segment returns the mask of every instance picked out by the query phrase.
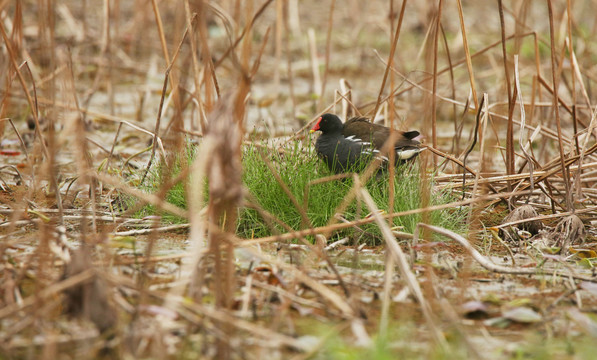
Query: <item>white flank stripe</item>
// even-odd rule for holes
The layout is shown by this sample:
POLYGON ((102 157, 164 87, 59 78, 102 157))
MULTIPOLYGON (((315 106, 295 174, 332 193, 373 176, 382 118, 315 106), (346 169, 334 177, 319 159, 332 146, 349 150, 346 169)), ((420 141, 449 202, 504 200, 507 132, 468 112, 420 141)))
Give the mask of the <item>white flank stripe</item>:
POLYGON ((396 153, 399 159, 402 160, 407 160, 412 158, 418 154, 423 150, 421 149, 407 149, 409 150, 404 150, 396 151, 396 153))

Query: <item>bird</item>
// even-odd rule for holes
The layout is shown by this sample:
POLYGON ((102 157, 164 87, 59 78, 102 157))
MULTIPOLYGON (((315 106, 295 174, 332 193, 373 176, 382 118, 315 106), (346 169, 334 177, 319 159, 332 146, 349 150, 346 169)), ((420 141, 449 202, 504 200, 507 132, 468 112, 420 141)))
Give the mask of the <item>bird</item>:
MULTIPOLYGON (((352 136, 363 141, 371 142, 374 148, 381 151, 384 145, 391 135, 391 129, 381 125, 372 123, 366 117, 353 117, 344 123, 342 134, 346 137, 352 136)), ((396 164, 412 159, 418 155, 423 150, 420 146, 420 142, 414 139, 421 134, 417 131, 409 131, 405 132, 394 129, 395 135, 394 148, 396 156, 396 164)))
POLYGON ((332 172, 339 173, 358 171, 362 170, 367 164, 375 158, 378 158, 383 161, 387 161, 387 157, 382 157, 379 150, 373 148, 372 144, 368 142, 360 140, 353 136, 345 137, 342 133, 345 126, 339 118, 333 114, 326 113, 319 117, 317 121, 310 131, 312 133, 321 130, 322 134, 316 141, 315 148, 318 156, 324 160, 327 166, 332 172))

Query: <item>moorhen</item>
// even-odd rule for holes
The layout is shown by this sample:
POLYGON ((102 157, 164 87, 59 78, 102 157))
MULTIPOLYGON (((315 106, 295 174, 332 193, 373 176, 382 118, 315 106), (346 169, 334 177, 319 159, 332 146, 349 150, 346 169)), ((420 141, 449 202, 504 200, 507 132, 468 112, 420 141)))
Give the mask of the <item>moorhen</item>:
POLYGON ((330 114, 324 114, 318 120, 309 132, 321 131, 322 135, 317 140, 315 146, 318 155, 325 161, 328 168, 335 173, 339 173, 362 170, 373 158, 378 157, 387 162, 387 158, 381 157, 379 151, 373 148, 370 143, 359 140, 352 136, 346 138, 342 133, 344 126, 342 122, 336 115, 330 114))
MULTIPOLYGON (((342 134, 347 137, 352 136, 361 140, 371 142, 375 149, 381 150, 383 146, 390 136, 390 128, 370 122, 366 117, 355 117, 346 121, 344 125, 342 134)), ((417 131, 409 131, 405 132, 396 130, 394 146, 396 156, 396 163, 414 158, 422 151, 419 141, 414 139, 421 134, 417 131)))

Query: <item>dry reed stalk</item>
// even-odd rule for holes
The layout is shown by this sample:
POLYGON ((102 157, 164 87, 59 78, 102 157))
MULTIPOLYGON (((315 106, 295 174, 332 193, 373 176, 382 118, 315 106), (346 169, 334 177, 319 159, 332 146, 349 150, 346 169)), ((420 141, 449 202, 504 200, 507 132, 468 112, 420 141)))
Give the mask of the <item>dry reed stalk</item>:
MULTIPOLYGON (((524 105, 522 96, 521 92, 519 70, 518 55, 514 55, 514 69, 516 92, 518 95, 518 102, 520 106, 520 116, 521 128, 519 134, 519 145, 526 158, 529 169, 530 191, 532 192, 534 189, 534 181, 533 172, 534 168, 533 163, 531 160, 531 155, 527 151, 524 144, 523 139, 525 130, 526 122, 524 105)), ((530 195, 527 199, 527 204, 530 199, 530 195)), ((529 147, 531 144, 529 141, 529 147)), ((511 120, 509 118, 509 123, 511 120)), ((511 105, 514 106, 515 104, 511 105)))
MULTIPOLYGON (((579 67, 574 50, 570 45, 569 52, 570 50, 571 65, 574 73, 573 76, 577 78, 579 85, 585 101, 590 109, 591 107, 590 100, 583 81, 579 68, 579 67)), ((581 147, 578 142, 578 136, 575 136, 577 154, 581 154, 579 161, 579 166, 582 166, 584 159, 584 155, 588 141, 591 135, 594 135, 594 131, 596 126, 594 123, 596 114, 593 110, 591 117, 591 121, 590 121, 586 136, 581 147)), ((583 197, 580 181, 582 174, 580 170, 575 178, 577 199, 581 200, 583 197)), ((572 121, 575 128, 575 135, 579 135, 577 128, 578 127, 576 115, 572 121)), ((571 38, 566 40, 566 44, 571 44, 571 38)), ((577 113, 574 110, 574 116, 577 113)), ((569 17, 571 16, 569 12, 569 17)))
MULTIPOLYGON (((28 152, 27 147, 20 133, 11 118, 0 118, 0 122, 4 123, 4 121, 8 121, 9 122, 19 141, 24 154, 25 154, 26 160, 28 162, 30 161, 28 152)), ((2 113, 2 109, 0 109, 0 114, 2 113)), ((1 134, 0 137, 1 139, 1 134)))
POLYGON ((300 26, 300 20, 299 16, 300 14, 298 6, 298 0, 288 0, 288 25, 292 32, 294 36, 298 36, 302 33, 300 26))
MULTIPOLYGON (((173 67, 179 54, 181 48, 190 30, 192 31, 192 29, 186 28, 181 40, 175 52, 171 62, 168 66, 164 74, 164 79, 157 116, 156 122, 153 135, 152 148, 152 152, 144 173, 139 184, 143 184, 147 175, 148 174, 155 156, 161 121, 163 110, 165 96, 167 89, 168 83, 173 83, 170 79, 170 74, 173 67)), ((172 89, 171 95, 176 90, 172 89)))
POLYGON ((494 227, 498 229, 506 228, 526 222, 531 222, 544 220, 548 220, 562 218, 572 215, 587 214, 593 212, 597 210, 597 206, 593 206, 582 209, 577 209, 573 211, 568 211, 554 214, 546 215, 541 215, 534 217, 508 222, 494 227))
POLYGON ((597 114, 597 106, 592 114, 588 130, 583 142, 582 146, 579 152, 578 164, 578 169, 576 178, 577 188, 577 199, 582 199, 583 197, 581 191, 580 178, 581 180, 584 158, 587 153, 587 145, 589 140, 591 136, 590 136, 593 132, 597 126, 597 120, 596 122, 597 114))
POLYGON ((388 57, 387 65, 385 70, 377 100, 371 117, 371 121, 374 122, 377 113, 382 102, 382 97, 385 86, 389 73, 390 67, 393 62, 394 57, 398 39, 399 37, 406 6, 407 0, 403 0, 402 6, 397 26, 396 27, 394 35, 391 40, 391 46, 390 53, 388 57))
POLYGON ((559 84, 559 78, 556 74, 556 57, 554 26, 552 3, 551 0, 547 0, 550 34, 551 69, 553 86, 553 108, 555 115, 556 124, 558 136, 558 145, 560 156, 560 164, 565 183, 566 191, 565 198, 566 196, 566 208, 570 210, 574 208, 573 203, 573 194, 570 190, 570 175, 565 163, 565 155, 563 147, 561 122, 559 110, 558 90, 559 84))
MULTIPOLYGON (((508 67, 508 61, 506 47, 506 42, 505 27, 504 14, 502 0, 498 0, 498 7, 500 20, 502 55, 508 100, 508 116, 506 140, 506 172, 509 176, 514 173, 514 141, 512 117, 514 104, 513 103, 510 75, 508 67)), ((507 190, 511 190, 510 186, 507 190)))
MULTIPOLYGON (((250 60, 252 39, 250 35, 254 17, 250 19, 252 4, 250 0, 246 5, 247 24, 242 33, 249 35, 244 39, 240 62, 236 62, 239 77, 237 90, 233 96, 218 104, 218 108, 207 116, 210 120, 206 140, 213 142, 213 150, 206 166, 209 188, 208 217, 210 224, 222 229, 223 233, 208 229, 208 241, 210 252, 214 259, 213 282, 212 286, 215 299, 215 305, 216 309, 230 310, 234 299, 235 276, 234 271, 234 244, 226 241, 226 234, 233 234, 236 227, 237 209, 242 203, 243 192, 241 174, 241 147, 244 129, 243 124, 246 103, 251 85, 250 72, 250 60)), ((218 358, 226 359, 231 356, 232 348, 229 342, 218 339, 216 343, 216 350, 218 358)), ((224 334, 231 335, 234 329, 229 322, 218 322, 218 327, 224 334)))
MULTIPOLYGON (((421 43, 415 59, 415 63, 419 63, 421 58, 425 53, 425 49, 426 49, 428 45, 429 39, 432 33, 433 24, 434 23, 430 22, 425 33, 425 36, 421 43)), ((429 76, 427 80, 429 80, 433 77, 429 76)))
POLYGON ((386 339, 388 334, 388 328, 390 317, 390 313, 389 315, 390 308, 392 285, 392 281, 394 273, 394 257, 390 256, 389 252, 386 252, 386 257, 384 267, 384 284, 380 317, 378 335, 382 339, 386 339))
POLYGON ((102 55, 107 61, 107 76, 106 89, 108 96, 108 103, 110 111, 110 114, 114 114, 115 110, 114 105, 114 97, 113 74, 114 69, 112 61, 112 42, 110 29, 112 28, 111 24, 112 20, 110 2, 109 0, 104 0, 103 13, 103 24, 101 44, 101 51, 102 55))
MULTIPOLYGON (((577 128, 578 126, 577 121, 576 104, 577 106, 576 81, 576 67, 577 65, 574 60, 574 53, 572 33, 572 20, 571 1, 567 0, 566 16, 567 20, 567 36, 564 43, 564 48, 567 48, 570 59, 570 63, 572 75, 570 78, 571 84, 571 88, 573 108, 573 118, 574 134, 577 134, 577 128)), ((576 143, 576 147, 577 153, 579 152, 578 139, 579 138, 575 137, 576 143)), ((580 186, 578 186, 578 193, 580 193, 580 186)), ((590 108, 590 103, 588 102, 590 108)))
MULTIPOLYGON (((488 94, 484 92, 481 106, 485 106, 484 113, 480 120, 482 129, 479 133, 479 151, 480 157, 479 161, 480 165, 480 169, 475 176, 472 193, 472 200, 478 195, 479 177, 480 174, 486 166, 485 151, 485 136, 487 128, 488 118, 488 94)), ((468 219, 469 226, 478 220, 478 208, 475 208, 471 203, 471 210, 469 220, 468 219)), ((463 177, 463 185, 465 180, 463 177)), ((473 146, 471 146, 472 151, 473 146)), ((464 187, 463 192, 464 194, 464 187)))
MULTIPOLYGON (((537 174, 537 178, 535 182, 539 186, 544 181, 549 186, 548 190, 550 193, 546 193, 547 196, 551 198, 553 202, 565 211, 567 211, 565 207, 555 200, 554 196, 551 192, 553 187, 549 184, 549 180, 552 175, 556 174, 561 171, 559 163, 559 159, 554 159, 549 166, 544 167, 543 169, 548 170, 541 173, 542 175, 537 174)), ((565 163, 568 168, 570 168, 574 162, 575 162, 579 159, 579 155, 576 155, 566 159, 565 163)), ((597 151, 597 143, 587 150, 588 153, 597 151)), ((531 185, 525 184, 521 184, 517 187, 521 190, 525 190, 531 185)), ((555 210, 552 205, 552 210, 555 214, 555 210)), ((565 197, 566 193, 562 196, 565 197)))
MULTIPOLYGON (((432 59, 433 63, 432 77, 433 77, 432 83, 431 110, 431 121, 432 143, 433 147, 437 147, 437 88, 438 78, 437 74, 438 60, 439 33, 440 31, 443 0, 439 0, 438 3, 436 18, 434 24, 435 24, 433 44, 433 55, 432 59)), ((437 166, 437 157, 433 156, 433 162, 434 166, 437 166)))
POLYGON ((307 286, 319 294, 341 312, 341 316, 352 321, 356 316, 356 312, 344 298, 320 282, 319 282, 295 266, 267 255, 257 250, 253 246, 254 243, 250 243, 246 241, 234 241, 235 245, 243 248, 249 253, 267 263, 277 266, 283 271, 288 272, 289 276, 294 277, 296 281, 300 282, 307 286))
MULTIPOLYGON (((447 342, 436 323, 430 306, 425 297, 415 276, 411 270, 407 259, 392 232, 387 222, 380 216, 379 211, 373 200, 367 190, 361 187, 360 194, 363 200, 373 214, 373 218, 380 228, 386 245, 386 248, 390 256, 394 257, 402 278, 404 279, 411 293, 417 300, 421 308, 424 317, 428 325, 433 337, 436 342, 443 350, 447 350, 448 346, 447 342)), ((415 231, 415 237, 418 235, 415 231)))
MULTIPOLYGON (((55 129, 54 118, 51 117, 55 114, 48 113, 49 117, 48 136, 47 140, 48 144, 46 148, 43 137, 41 134, 41 130, 38 126, 40 125, 39 120, 39 111, 37 93, 36 87, 31 70, 27 62, 23 63, 23 65, 28 72, 32 83, 33 94, 35 101, 35 107, 33 108, 33 114, 36 124, 35 130, 41 142, 41 147, 45 152, 47 163, 44 163, 48 170, 46 174, 42 174, 50 178, 49 179, 50 185, 53 190, 59 212, 58 217, 60 226, 64 224, 63 213, 64 210, 62 198, 58 181, 59 176, 58 169, 56 165, 56 158, 57 152, 55 138, 55 129)), ((29 190, 30 196, 35 189, 32 186, 29 190)), ((20 69, 16 69, 18 75, 20 69)), ((44 167, 39 168, 44 170, 44 167)), ((29 93, 25 90, 27 95, 29 93)))
MULTIPOLYGON (((597 282, 596 278, 590 276, 586 276, 575 274, 571 268, 570 271, 550 270, 544 273, 535 268, 509 267, 496 264, 478 252, 464 237, 449 230, 426 224, 420 223, 419 226, 424 227, 448 237, 457 242, 467 250, 474 260, 486 269, 493 272, 513 275, 544 276, 548 276, 557 277, 565 279, 571 278, 591 282, 597 282)), ((526 219, 523 221, 528 221, 531 219, 526 219)))
MULTIPOLYGON (((469 155, 474 148, 477 142, 478 136, 481 136, 481 132, 479 130, 481 123, 481 109, 479 108, 477 112, 475 124, 475 128, 472 134, 473 138, 469 147, 465 152, 462 158, 463 158, 462 163, 463 161, 463 168, 466 169, 466 162, 469 155)), ((463 187, 463 200, 464 198, 464 187, 465 177, 465 173, 463 170, 463 181, 462 179, 463 187)), ((485 97, 483 97, 480 105, 482 108, 485 100, 485 97)), ((478 171, 476 176, 479 174, 478 171)))
POLYGON ((162 50, 162 54, 168 67, 170 64, 170 58, 167 46, 165 35, 157 1, 158 0, 151 0, 152 9, 154 14, 159 38, 162 50))
POLYGON ((237 47, 240 42, 245 36, 248 31, 252 28, 256 20, 262 15, 264 11, 267 7, 273 0, 266 0, 256 12, 248 23, 243 29, 241 33, 236 39, 231 46, 230 45, 218 60, 214 62, 214 67, 213 65, 214 70, 219 67, 222 63, 233 51, 237 47))
MULTIPOLYGON (((214 64, 209 46, 207 23, 206 13, 207 11, 208 2, 202 0, 198 2, 198 27, 201 55, 203 63, 203 79, 204 91, 205 93, 203 98, 204 102, 204 110, 206 114, 211 112, 213 109, 215 98, 220 98, 220 92, 218 83, 215 72, 216 65, 214 64), (213 95, 215 91, 216 96, 213 95)), ((196 92, 200 92, 201 87, 199 87, 196 92)))
MULTIPOLYGON (((265 50, 268 40, 271 28, 272 27, 268 27, 264 35, 263 36, 263 40, 257 56, 252 65, 248 75, 251 80, 253 80, 258 71, 259 67, 261 63, 262 56, 265 50)), ((248 62, 247 65, 248 67, 248 62)))
POLYGON ((279 94, 280 88, 280 66, 282 51, 282 42, 284 27, 285 18, 283 9, 284 1, 280 0, 276 0, 275 13, 276 11, 275 36, 275 45, 274 54, 275 58, 274 63, 274 73, 273 77, 275 93, 279 94))
MULTIPOLYGON (((186 28, 178 47, 172 59, 171 60, 169 54, 159 8, 156 0, 152 0, 152 7, 163 55, 167 68, 166 72, 170 73, 172 69, 172 65, 176 60, 182 44, 191 28, 186 28)), ((170 74, 167 77, 171 87, 171 93, 169 95, 174 103, 174 113, 166 128, 166 134, 174 124, 175 129, 181 129, 185 127, 182 118, 182 101, 179 92, 179 83, 178 74, 175 72, 170 74)), ((174 148, 180 148, 182 142, 180 137, 177 137, 174 144, 174 148)), ((160 111, 162 111, 163 104, 160 104, 160 111)), ((159 126, 159 119, 156 125, 159 126)), ((155 133, 158 133, 157 128, 155 133)), ((164 86, 165 91, 166 86, 164 86)))
MULTIPOLYGON (((188 297, 199 303, 201 300, 201 291, 203 284, 203 268, 200 263, 207 251, 204 245, 205 235, 205 224, 206 210, 203 197, 205 175, 207 171, 207 158, 198 155, 191 166, 190 182, 188 189, 188 201, 190 230, 189 241, 191 245, 190 250, 191 260, 181 265, 181 273, 190 273, 188 292, 188 297)), ((197 154, 211 153, 215 146, 214 141, 209 138, 202 142, 197 150, 197 154)), ((171 300, 171 295, 178 296, 182 295, 183 291, 182 286, 176 286, 171 289, 165 305, 167 307, 171 300)))
MULTIPOLYGON (((233 233, 236 225, 237 209, 242 200, 241 166, 240 159, 240 144, 242 133, 239 120, 234 117, 234 104, 221 104, 208 116, 209 126, 206 140, 213 142, 212 156, 206 163, 209 188, 208 217, 211 224, 222 228, 225 232, 233 233)), ((233 293, 234 279, 234 265, 233 244, 226 242, 223 235, 210 230, 207 235, 210 252, 214 262, 212 291, 215 297, 215 309, 230 310, 234 297, 233 293)), ((218 357, 224 359, 229 358, 232 350, 229 343, 218 339, 216 346, 218 357)), ((231 328, 228 323, 219 323, 218 327, 226 334, 230 334, 231 328)), ((241 87, 236 95, 243 97, 248 91, 248 87, 241 87)))
POLYGON ((34 120, 35 122, 36 135, 39 139, 42 150, 47 159, 50 156, 46 144, 46 142, 41 132, 41 128, 39 120, 39 110, 37 104, 37 97, 35 97, 35 102, 34 102, 27 86, 24 78, 16 61, 17 55, 14 50, 9 39, 2 22, 0 22, 0 33, 4 40, 10 61, 18 78, 24 92, 34 120))
MULTIPOLYGON (((501 183, 510 181, 514 182, 522 180, 526 181, 532 175, 529 173, 519 173, 512 175, 501 175, 497 176, 481 177, 478 182, 484 185, 490 185, 493 183, 501 183)), ((534 171, 533 174, 535 177, 539 177, 543 180, 550 177, 558 172, 557 164, 547 168, 548 169, 534 171)), ((597 167, 597 162, 583 164, 580 168, 583 170, 587 169, 591 169, 597 167)), ((570 171, 578 171, 579 166, 570 165, 570 171)), ((572 163, 578 161, 578 155, 572 159, 572 163)), ((470 186, 471 184, 467 182, 464 186, 470 186)), ((535 180, 535 184, 540 181, 535 180)))
MULTIPOLYGON (((391 145, 395 140, 395 103, 393 97, 389 96, 387 104, 388 106, 388 116, 384 116, 385 125, 390 128, 390 136, 386 144, 386 151, 387 153, 389 166, 388 171, 388 187, 389 191, 388 200, 388 209, 394 209, 395 199, 395 152, 391 149, 391 145)), ((395 1, 391 0, 389 2, 389 21, 390 29, 394 28, 394 23, 395 15, 393 6, 395 1)), ((391 92, 394 92, 396 88, 394 72, 389 72, 390 84, 390 88, 391 92)), ((387 330, 387 325, 382 327, 380 323, 380 329, 387 330)), ((347 103, 343 102, 343 106, 347 103)), ((355 251, 355 258, 357 253, 355 251)))
POLYGON ((82 283, 92 278, 95 274, 94 269, 88 269, 64 280, 53 284, 47 287, 33 295, 31 295, 20 302, 16 302, 0 309, 0 319, 2 319, 13 314, 18 311, 22 311, 41 301, 57 295, 67 289, 82 283))
MULTIPOLYGON (((260 344, 274 348, 278 348, 287 346, 293 349, 304 351, 310 350, 306 345, 293 337, 281 334, 263 326, 256 325, 255 323, 244 320, 232 315, 225 311, 208 307, 204 305, 187 301, 185 297, 176 297, 172 296, 171 300, 180 308, 192 311, 187 316, 194 314, 198 315, 194 318, 190 318, 193 324, 201 324, 204 322, 203 317, 206 317, 218 324, 225 324, 234 329, 244 331, 250 336, 263 339, 260 344)), ((228 338, 233 338, 232 334, 220 333, 228 338)), ((156 297, 161 298, 160 293, 155 293, 156 297)), ((239 349, 233 349, 237 351, 243 351, 239 349)), ((226 341, 225 339, 217 339, 219 340, 226 341)), ((217 359, 223 359, 218 356, 217 359)))
POLYGON ((336 0, 332 0, 330 6, 327 28, 325 57, 323 77, 321 84, 321 95, 319 99, 317 109, 321 108, 323 101, 327 80, 328 75, 330 58, 331 48, 331 38, 333 26, 333 17, 335 6, 336 0))
MULTIPOLYGON (((448 62, 448 66, 450 78, 451 94, 453 99, 457 98, 456 97, 456 91, 455 80, 452 61, 451 54, 449 49, 447 37, 441 22, 440 23, 440 28, 442 32, 442 36, 444 47, 446 54, 446 58, 448 62)), ((453 116, 453 120, 455 136, 452 142, 452 146, 451 153, 460 153, 459 145, 460 139, 462 136, 462 132, 464 121, 461 122, 460 126, 458 126, 456 105, 452 103, 453 116)))
MULTIPOLYGON (((421 87, 420 85, 424 83, 433 79, 432 75, 424 78, 417 84, 416 84, 411 81, 407 80, 411 85, 410 87, 405 87, 402 91, 394 93, 393 96, 398 96, 411 90, 415 87, 421 87)), ((475 58, 485 53, 490 50, 496 46, 500 45, 501 41, 496 41, 471 55, 471 59, 475 58)), ((438 71, 438 76, 452 70, 458 66, 466 63, 467 59, 464 58, 438 71)), ((531 32, 519 35, 523 37, 530 36, 534 36, 536 40, 536 33, 531 32)), ((371 102, 362 105, 361 107, 369 106, 376 102, 371 102)), ((507 37, 507 41, 515 37, 516 35, 511 35, 507 37)), ((536 55, 539 56, 538 46, 537 44, 536 51, 536 55)), ((388 64, 376 54, 385 65, 388 64)), ((399 74, 401 73, 392 67, 392 70, 399 74)), ((405 79, 407 78, 403 75, 399 75, 405 79)), ((438 96, 441 99, 445 100, 445 98, 438 96)))
MULTIPOLYGON (((191 49, 191 56, 193 72, 193 79, 194 89, 192 96, 198 109, 199 121, 201 128, 201 132, 205 134, 205 129, 204 127, 205 121, 203 117, 204 113, 201 97, 201 78, 199 60, 197 56, 197 40, 195 36, 195 31, 189 31, 189 42, 191 49)), ((193 22, 196 21, 197 14, 192 14, 190 9, 189 0, 185 0, 184 4, 186 16, 186 20, 187 28, 193 29, 193 22)), ((191 125, 191 130, 195 131, 198 127, 193 121, 191 125)))
POLYGON ((164 199, 152 194, 147 194, 142 191, 127 185, 118 178, 103 174, 91 173, 98 180, 137 198, 143 202, 154 206, 159 209, 169 212, 179 217, 188 218, 188 213, 187 211, 165 201, 164 199))
MULTIPOLYGON (((292 56, 289 47, 290 39, 289 21, 290 22, 289 16, 293 15, 298 17, 298 14, 289 14, 290 10, 286 8, 284 19, 284 33, 285 37, 284 46, 284 50, 286 54, 286 60, 288 83, 289 95, 291 99, 292 111, 292 118, 296 120, 297 112, 297 100, 295 96, 294 83, 294 79, 292 69, 292 56)), ((296 6, 296 0, 290 0, 291 3, 294 2, 296 6)), ((289 8, 292 4, 288 4, 289 8)))
MULTIPOLYGON (((477 177, 478 172, 468 166, 463 162, 453 156, 452 156, 437 149, 435 149, 429 146, 425 146, 425 148, 437 155, 438 155, 456 164, 460 167, 464 169, 463 174, 458 176, 463 176, 466 180, 467 172, 474 177, 477 177)), ((489 188, 493 193, 498 193, 497 189, 493 187, 491 183, 489 183, 489 188)), ((479 173, 479 181, 482 181, 485 177, 479 173)))
POLYGON ((462 37, 462 42, 465 54, 465 58, 467 66, 473 99, 476 110, 479 103, 477 97, 477 93, 476 89, 473 69, 472 64, 472 58, 470 52, 467 38, 463 12, 461 0, 457 0, 459 18, 460 20, 461 33, 462 37))
MULTIPOLYGON (((88 150, 83 116, 81 112, 77 111, 72 117, 70 127, 70 132, 73 137, 76 150, 75 153, 75 159, 79 173, 79 177, 81 178, 83 183, 89 187, 89 191, 92 228, 93 234, 97 233, 96 214, 96 193, 98 184, 94 178, 89 175, 93 166, 93 161, 88 155, 88 150)), ((65 82, 69 85, 73 97, 73 101, 77 110, 79 107, 78 99, 76 95, 76 91, 75 78, 72 61, 72 54, 68 53, 64 62, 68 64, 69 71, 68 78, 65 82)), ((80 222, 84 231, 86 227, 85 219, 80 222)), ((85 231, 83 233, 83 243, 85 243, 85 231)))
POLYGON ((313 93, 319 97, 323 95, 320 93, 322 89, 321 77, 319 71, 319 61, 317 51, 315 30, 313 28, 309 28, 307 33, 308 35, 308 39, 310 59, 312 78, 313 84, 312 82, 313 93))
MULTIPOLYGON (((431 92, 420 85, 414 82, 409 79, 403 74, 396 70, 397 69, 392 68, 392 70, 402 77, 408 83, 424 92, 431 92)), ((540 129, 541 134, 545 135, 551 139, 558 140, 557 132, 545 127, 541 126, 540 129)), ((438 95, 437 97, 442 100, 449 103, 466 108, 467 104, 451 99, 438 95)), ((507 116, 502 115, 498 113, 491 111, 490 110, 489 114, 492 118, 496 118, 504 120, 507 120, 507 116)), ((538 77, 539 81, 543 86, 548 88, 551 92, 551 88, 542 78, 538 77)), ((572 143, 572 140, 562 135, 562 141, 567 144, 572 143)), ((572 111, 560 98, 560 104, 566 109, 570 109, 570 114, 572 111)), ((538 128, 527 124, 526 128, 533 131, 538 128)), ((520 125, 520 120, 513 119, 514 124, 520 125)), ((538 106, 543 104, 534 104, 538 106)), ((383 60, 379 58, 379 60, 383 62, 383 60)), ((584 126, 585 124, 580 123, 584 126)), ((588 124, 585 126, 588 127, 588 124)))
MULTIPOLYGON (((580 69, 576 55, 574 49, 570 50, 570 55, 571 67, 573 72, 573 76, 577 79, 580 90, 587 107, 592 108, 591 102, 585 84, 584 86, 583 74, 581 74, 580 69)), ((570 42, 567 37, 565 40, 565 45, 569 45, 570 42)))

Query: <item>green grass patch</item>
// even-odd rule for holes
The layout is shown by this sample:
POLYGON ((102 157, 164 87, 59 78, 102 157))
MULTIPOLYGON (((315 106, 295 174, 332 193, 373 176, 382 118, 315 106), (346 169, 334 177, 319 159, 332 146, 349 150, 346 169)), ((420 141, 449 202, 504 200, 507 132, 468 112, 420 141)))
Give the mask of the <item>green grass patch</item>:
MULTIPOLYGON (((312 146, 305 147, 299 142, 293 142, 284 147, 282 152, 271 151, 261 146, 249 145, 243 147, 242 156, 243 171, 242 180, 251 196, 247 202, 248 206, 240 209, 237 225, 237 232, 239 236, 247 238, 260 237, 302 228, 324 226, 335 214, 336 210, 353 186, 352 178, 324 182, 313 184, 314 180, 331 175, 324 163, 318 159, 312 146), (274 171, 307 215, 308 221, 304 221, 300 211, 277 180, 274 171)), ((421 184, 419 170, 415 163, 396 168, 393 212, 404 211, 421 207, 421 184)), ((390 192, 388 174, 381 174, 372 178, 367 182, 366 187, 378 207, 386 212, 390 212, 388 206, 390 192)), ((464 231, 464 212, 456 209, 447 209, 430 213, 429 219, 432 224, 460 232, 464 231)), ((373 245, 382 242, 378 226, 372 223, 361 226, 362 231, 351 228, 338 231, 334 237, 355 236, 373 245)), ((353 200, 342 216, 349 221, 365 217, 370 211, 363 202, 353 200)), ((431 205, 441 204, 455 200, 451 193, 434 190, 433 177, 430 177, 429 187, 423 191, 429 192, 431 205)), ((168 192, 167 201, 186 209, 186 194, 184 184, 179 183, 168 192)), ((394 219, 394 226, 400 226, 402 231, 412 232, 422 217, 419 213, 394 219)), ((185 155, 178 158, 173 168, 173 174, 178 173, 184 161, 190 161, 195 155, 195 150, 190 148, 185 155)), ((151 184, 149 190, 156 189, 165 170, 158 168, 152 175, 151 184)), ((163 213, 164 221, 173 222, 185 221, 163 213)), ((146 207, 140 215, 147 215, 156 211, 151 207, 146 207)))

